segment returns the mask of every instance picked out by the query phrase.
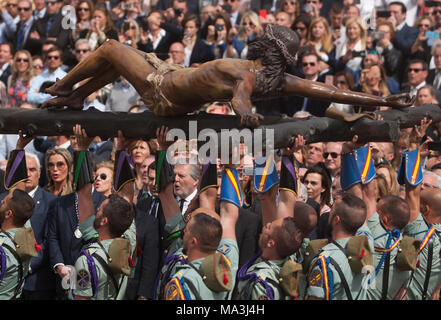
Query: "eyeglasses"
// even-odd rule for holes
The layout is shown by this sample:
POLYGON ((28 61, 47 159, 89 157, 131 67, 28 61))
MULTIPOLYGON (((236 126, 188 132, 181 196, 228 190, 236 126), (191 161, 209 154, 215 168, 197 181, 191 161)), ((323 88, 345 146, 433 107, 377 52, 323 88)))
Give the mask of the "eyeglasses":
POLYGON ((59 161, 55 163, 51 162, 48 163, 48 168, 51 169, 55 167, 61 168, 60 169, 65 167, 66 165, 67 164, 61 161, 59 161))
POLYGON ((441 14, 441 10, 435 10, 433 11, 432 11, 431 15, 441 14))
POLYGON ((28 11, 32 8, 28 7, 18 7, 18 10, 19 12, 24 11, 28 11))
POLYGON ((89 49, 78 49, 74 51, 77 53, 86 53, 90 51, 89 49))
POLYGON ((423 27, 430 28, 430 25, 426 24, 419 24, 418 27, 419 28, 423 27))
POLYGON ((409 68, 408 71, 408 73, 414 72, 417 73, 421 71, 423 71, 423 69, 419 68, 409 68))
POLYGON ((294 28, 297 32, 297 30, 303 31, 306 30, 306 27, 296 27, 294 28))
POLYGON ((252 27, 255 25, 251 22, 247 22, 249 23, 246 22, 243 22, 242 25, 243 26, 248 26, 252 27))
POLYGON ((84 11, 88 12, 89 10, 89 8, 84 7, 80 7, 76 10, 80 11, 84 11))
POLYGON ((95 181, 99 178, 104 181, 105 180, 107 179, 107 175, 105 173, 101 173, 101 174, 95 177, 95 181))
POLYGON ((330 154, 332 158, 335 159, 341 155, 335 152, 325 152, 324 154, 324 158, 327 159, 330 154))
POLYGON ((25 63, 29 62, 29 59, 25 58, 18 58, 17 57, 16 62, 27 62, 25 63))
POLYGON ((6 5, 9 7, 17 7, 17 4, 9 3, 6 5))
POLYGON ((306 62, 301 64, 303 65, 301 66, 305 67, 309 65, 311 66, 315 66, 317 64, 313 62, 306 62))
POLYGON ((47 56, 48 61, 49 60, 53 59, 56 60, 60 59, 60 56, 47 56))
POLYGON ((346 85, 346 82, 344 81, 337 81, 336 84, 339 85, 346 85))
POLYGON ((45 1, 45 4, 48 5, 54 5, 58 2, 56 1, 45 1))

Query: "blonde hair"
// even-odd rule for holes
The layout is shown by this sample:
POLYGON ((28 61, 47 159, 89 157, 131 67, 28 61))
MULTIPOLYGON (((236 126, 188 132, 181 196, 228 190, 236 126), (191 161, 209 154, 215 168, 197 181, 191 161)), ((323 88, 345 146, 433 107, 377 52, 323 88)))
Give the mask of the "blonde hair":
POLYGON ((32 57, 29 51, 25 50, 20 50, 15 53, 11 67, 11 85, 14 85, 19 75, 18 73, 17 62, 16 62, 18 54, 24 54, 27 56, 28 62, 28 67, 24 74, 24 75, 23 79, 21 79, 24 85, 28 85, 33 77, 34 77, 34 70, 33 66, 32 57))
POLYGON ((346 35, 347 37, 348 30, 348 26, 353 23, 355 23, 359 26, 361 34, 360 35, 360 39, 362 43, 362 50, 365 50, 366 48, 367 29, 364 21, 359 17, 352 17, 347 20, 345 24, 346 31, 346 35))
POLYGON ((324 17, 317 17, 312 20, 312 21, 308 29, 308 33, 307 38, 308 41, 314 41, 312 38, 312 30, 314 26, 315 25, 319 23, 323 24, 325 29, 325 33, 319 40, 323 50, 328 54, 331 52, 334 46, 330 35, 330 30, 329 25, 327 21, 324 17))
POLYGON ((52 179, 49 171, 48 164, 50 157, 57 155, 61 155, 65 160, 68 167, 68 173, 66 178, 66 182, 63 188, 61 195, 65 195, 69 194, 73 192, 73 185, 72 187, 73 179, 73 161, 72 157, 70 153, 66 148, 55 147, 47 150, 45 160, 46 169, 46 173, 48 181, 46 188, 48 191, 53 192, 54 190, 54 183, 52 179))
MULTIPOLYGON (((381 93, 383 97, 390 95, 390 92, 387 86, 387 77, 386 72, 384 68, 381 64, 377 63, 372 63, 367 66, 370 69, 375 66, 379 68, 380 72, 381 78, 379 82, 379 88, 381 93)), ((363 92, 367 93, 372 94, 371 88, 367 85, 366 81, 362 86, 363 92)))

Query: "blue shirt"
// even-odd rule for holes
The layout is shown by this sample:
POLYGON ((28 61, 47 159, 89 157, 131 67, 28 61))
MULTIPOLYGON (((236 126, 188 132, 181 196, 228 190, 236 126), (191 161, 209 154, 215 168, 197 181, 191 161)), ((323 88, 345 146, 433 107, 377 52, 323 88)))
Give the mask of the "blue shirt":
POLYGON ((61 79, 67 74, 59 67, 55 72, 51 73, 47 70, 42 73, 31 80, 31 84, 30 89, 28 93, 28 102, 34 104, 41 104, 48 100, 52 98, 52 96, 48 94, 39 92, 41 87, 43 83, 47 81, 51 81, 55 82, 57 78, 61 79))

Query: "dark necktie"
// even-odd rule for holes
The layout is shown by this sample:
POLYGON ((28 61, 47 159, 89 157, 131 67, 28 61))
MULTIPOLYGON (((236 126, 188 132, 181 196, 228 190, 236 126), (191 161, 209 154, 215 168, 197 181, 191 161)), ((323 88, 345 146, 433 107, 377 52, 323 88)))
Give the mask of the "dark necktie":
POLYGON ((180 209, 181 213, 182 213, 185 201, 185 199, 180 199, 179 202, 180 209))
POLYGON ((23 48, 24 40, 25 28, 24 24, 21 24, 19 30, 18 29, 17 40, 17 48, 18 50, 22 50, 23 48))
POLYGON ((49 18, 47 22, 46 29, 46 37, 49 37, 49 33, 51 29, 52 25, 57 17, 57 15, 54 15, 50 17, 49 18))

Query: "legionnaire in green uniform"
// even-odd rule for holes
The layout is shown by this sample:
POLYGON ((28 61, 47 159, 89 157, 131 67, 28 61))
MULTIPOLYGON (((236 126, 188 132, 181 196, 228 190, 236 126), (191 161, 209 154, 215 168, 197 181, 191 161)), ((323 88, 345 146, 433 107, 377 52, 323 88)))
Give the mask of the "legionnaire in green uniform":
POLYGON ((130 274, 130 268, 128 264, 130 256, 130 246, 128 240, 120 238, 133 222, 134 216, 133 206, 128 202, 116 194, 113 194, 103 202, 98 211, 94 223, 94 228, 99 232, 98 242, 93 243, 83 250, 76 262, 75 267, 77 274, 77 282, 73 294, 76 300, 90 299, 99 300, 116 299, 120 290, 121 278, 125 275, 130 274))
POLYGON ((0 222, 1 226, 0 239, 0 299, 3 300, 15 299, 20 297, 25 278, 28 272, 31 257, 36 257, 37 255, 35 239, 31 228, 24 228, 25 223, 32 215, 34 207, 33 199, 24 191, 16 188, 13 188, 2 202, 0 209, 0 222))
POLYGON ((368 225, 374 239, 374 247, 375 286, 369 286, 367 296, 367 300, 392 300, 399 295, 400 288, 407 286, 410 278, 411 272, 409 268, 405 268, 397 257, 397 255, 407 254, 408 248, 403 247, 409 242, 403 240, 401 232, 408 222, 410 217, 410 209, 408 204, 402 199, 396 196, 390 195, 382 198, 377 204, 377 212, 368 219, 368 225))
MULTIPOLYGON (((440 290, 438 286, 441 282, 441 269, 440 252, 441 248, 440 233, 441 230, 439 212, 435 212, 436 205, 432 206, 428 206, 430 195, 425 193, 422 202, 420 198, 421 190, 421 183, 413 183, 406 175, 406 179, 403 179, 402 184, 405 184, 406 196, 406 200, 409 204, 411 213, 409 222, 402 232, 421 241, 418 251, 419 266, 412 274, 407 294, 407 299, 412 300, 426 300, 430 299, 435 290, 440 290)), ((420 146, 419 150, 414 150, 409 153, 409 157, 413 155, 419 159, 419 153, 427 148, 427 144, 430 140, 429 139, 420 146)), ((408 166, 411 170, 413 166, 408 166)), ((422 181, 422 175, 419 180, 422 181)), ((438 295, 439 291, 434 293, 438 295)))
POLYGON ((330 213, 329 220, 329 227, 331 228, 332 242, 324 246, 316 256, 312 258, 306 271, 308 284, 306 299, 343 300, 352 300, 365 299, 366 293, 366 289, 363 285, 364 274, 361 272, 363 265, 372 264, 372 258, 370 246, 365 235, 355 236, 360 227, 365 223, 366 215, 366 206, 361 199, 351 194, 345 194, 343 198, 335 203, 330 213))
MULTIPOLYGON (((239 260, 239 255, 235 232, 235 226, 238 216, 238 208, 244 204, 236 170, 231 168, 226 168, 223 172, 222 187, 220 201, 220 215, 208 208, 189 208, 190 214, 184 218, 180 212, 178 204, 174 197, 171 170, 166 157, 161 157, 158 161, 156 182, 158 187, 164 214, 169 227, 174 228, 184 225, 180 232, 182 243, 182 250, 178 249, 167 256, 163 269, 160 273, 156 290, 156 299, 177 300, 224 300, 229 297, 234 284, 239 260)), ((160 156, 167 148, 166 138, 167 128, 163 127, 157 132, 160 156)), ((214 208, 216 194, 200 187, 201 194, 212 195, 206 203, 211 202, 207 207, 214 208)))
MULTIPOLYGON (((299 277, 302 269, 301 265, 289 259, 290 255, 299 250, 303 238, 303 234, 294 221, 295 210, 288 209, 292 204, 280 194, 285 207, 281 210, 276 209, 276 196, 279 189, 279 179, 272 159, 269 155, 263 159, 257 159, 255 164, 253 181, 255 189, 258 193, 261 200, 262 208, 263 229, 259 239, 260 252, 252 257, 238 272, 238 285, 236 298, 243 300, 284 300, 290 297, 297 298, 299 277), (262 166, 258 167, 260 161, 262 166)), ((288 193, 294 197, 294 204, 298 184, 296 171, 289 172, 286 168, 286 163, 282 163, 280 191, 288 193)), ((288 159, 292 169, 294 165, 292 159, 288 159)))

